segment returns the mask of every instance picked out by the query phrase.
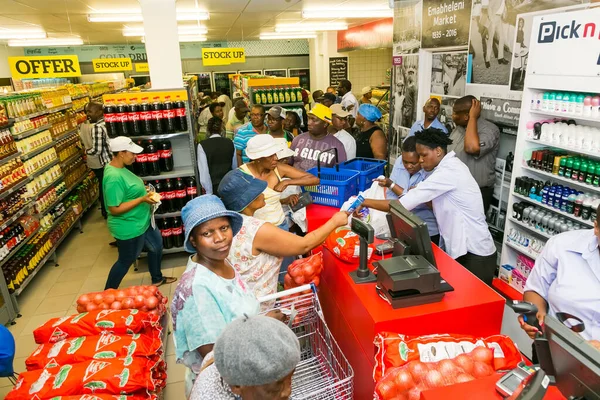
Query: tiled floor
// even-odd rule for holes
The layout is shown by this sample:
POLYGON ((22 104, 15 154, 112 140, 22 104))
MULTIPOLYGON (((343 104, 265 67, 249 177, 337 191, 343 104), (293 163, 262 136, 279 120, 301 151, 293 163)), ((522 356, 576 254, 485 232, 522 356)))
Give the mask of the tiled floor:
MULTIPOLYGON (((24 360, 37 348, 32 335, 33 330, 51 318, 75 314, 75 302, 79 295, 87 292, 103 290, 107 275, 117 256, 117 250, 108 244, 112 240, 105 223, 98 210, 94 209, 83 218, 83 235, 75 229, 58 249, 58 259, 59 265, 55 267, 52 261, 48 262, 38 273, 31 283, 18 298, 22 316, 15 325, 8 326, 16 340, 16 352, 14 364, 15 372, 25 371, 24 360)), ((175 363, 172 336, 169 334, 167 348, 168 374, 167 385, 164 399, 169 400, 177 400, 184 399, 184 367, 175 363)), ((185 268, 188 257, 184 254, 164 255, 162 265, 163 275, 180 277, 185 268)), ((121 287, 150 283, 146 262, 143 258, 136 273, 132 267, 122 282, 121 287)), ((11 389, 9 380, 0 378, 0 399, 4 397, 11 389)), ((175 284, 160 287, 164 295, 171 297, 171 292, 175 290, 175 284)))

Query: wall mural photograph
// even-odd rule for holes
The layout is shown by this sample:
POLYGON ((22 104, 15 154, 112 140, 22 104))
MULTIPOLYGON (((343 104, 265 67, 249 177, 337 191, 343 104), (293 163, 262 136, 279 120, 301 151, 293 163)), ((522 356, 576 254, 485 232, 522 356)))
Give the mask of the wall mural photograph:
POLYGON ((467 52, 457 52, 455 53, 441 53, 433 54, 432 59, 431 88, 431 93, 437 95, 446 96, 461 97, 465 95, 466 80, 467 52))
POLYGON ((409 1, 396 2, 394 12, 393 49, 393 56, 405 54, 409 54, 418 52, 421 46, 422 4, 420 0, 411 0, 409 1))
POLYGON ((418 63, 419 59, 417 55, 402 56, 402 64, 394 67, 394 74, 392 88, 394 96, 394 114, 392 118, 394 130, 400 127, 405 127, 410 128, 416 120, 417 106, 418 63))

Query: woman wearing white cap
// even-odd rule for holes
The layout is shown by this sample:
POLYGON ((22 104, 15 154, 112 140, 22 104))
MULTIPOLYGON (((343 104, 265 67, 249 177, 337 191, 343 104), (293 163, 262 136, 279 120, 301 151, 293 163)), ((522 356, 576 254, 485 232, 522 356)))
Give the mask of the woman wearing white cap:
POLYGON ((152 280, 152 284, 157 286, 175 282, 177 278, 163 277, 161 270, 162 248, 162 238, 158 230, 151 225, 152 207, 157 201, 147 191, 143 181, 126 168, 135 161, 135 155, 142 152, 143 148, 137 145, 128 137, 120 136, 110 140, 110 147, 113 153, 113 159, 104 169, 103 187, 105 203, 108 213, 108 227, 111 234, 116 240, 119 254, 118 259, 111 269, 104 289, 117 289, 130 266, 139 256, 145 245, 148 250, 148 265, 152 280))

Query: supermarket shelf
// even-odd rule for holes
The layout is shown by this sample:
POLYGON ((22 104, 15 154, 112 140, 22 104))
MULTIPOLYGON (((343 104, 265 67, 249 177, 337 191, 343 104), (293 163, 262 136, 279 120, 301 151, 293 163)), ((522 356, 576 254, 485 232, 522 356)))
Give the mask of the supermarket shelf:
POLYGON ((541 208, 544 208, 551 211, 555 213, 566 217, 572 220, 576 221, 585 226, 593 227, 593 223, 588 220, 584 220, 573 215, 554 208, 545 204, 533 200, 525 196, 516 193, 512 193, 512 195, 524 201, 526 201, 541 208))
POLYGON ((32 206, 32 202, 28 202, 17 212, 12 216, 5 221, 1 223, 0 227, 0 231, 5 229, 6 227, 10 225, 29 210, 32 206))
POLYGON ((38 233, 41 228, 42 227, 39 227, 33 231, 30 236, 29 236, 15 247, 5 258, 0 261, 0 268, 11 258, 32 238, 38 233))
POLYGON ((82 111, 84 110, 84 106, 83 106, 81 107, 80 107, 76 109, 73 110, 73 112, 77 113, 82 111))
POLYGON ((301 102, 291 102, 289 103, 282 103, 266 104, 262 104, 263 107, 268 108, 275 106, 286 107, 302 107, 303 103, 301 102))
POLYGON ((56 144, 54 140, 52 140, 47 144, 40 147, 28 153, 21 156, 22 161, 25 161, 31 158, 52 147, 56 144))
POLYGON ((54 160, 48 164, 47 164, 38 170, 35 171, 31 176, 31 178, 34 178, 42 174, 51 168, 59 163, 59 159, 57 158, 54 160))
POLYGON ((17 190, 21 188, 31 181, 31 177, 27 177, 9 189, 1 193, 0 194, 0 200, 15 192, 17 190))
POLYGON ((551 111, 537 110, 530 110, 531 113, 536 115, 551 116, 553 117, 567 120, 572 119, 578 121, 583 121, 600 123, 600 119, 596 119, 591 117, 587 117, 570 114, 560 113, 555 112, 551 111))
POLYGON ((51 182, 47 185, 41 190, 36 194, 33 197, 33 198, 38 199, 50 189, 54 187, 59 181, 64 180, 64 177, 61 173, 55 180, 51 182))
POLYGON ((155 214, 155 217, 159 218, 163 218, 176 217, 181 216, 181 211, 176 211, 178 212, 174 212, 159 214, 155 214))
POLYGON ((77 128, 73 128, 73 129, 67 131, 55 137, 54 138, 55 141, 61 140, 70 136, 77 132, 77 128))
POLYGON ((87 97, 89 97, 89 94, 84 94, 82 95, 78 95, 74 97, 71 97, 72 100, 75 100, 87 97))
POLYGON ((128 136, 133 140, 159 140, 170 139, 181 136, 187 136, 189 135, 189 131, 183 131, 185 132, 180 132, 168 134, 154 135, 131 136, 128 136))
POLYGON ((525 248, 521 246, 515 244, 509 241, 506 241, 505 244, 509 247, 534 260, 536 260, 538 255, 536 255, 530 252, 525 248))
POLYGON ((14 124, 16 119, 8 118, 7 122, 3 124, 0 124, 0 130, 7 130, 11 128, 14 124))
POLYGON ((588 184, 563 177, 564 176, 555 175, 551 173, 543 171, 526 166, 522 166, 521 168, 526 171, 529 171, 533 173, 538 175, 547 177, 555 181, 564 182, 567 186, 571 185, 572 186, 576 186, 592 192, 600 193, 600 187, 596 187, 588 184))
POLYGON ((80 152, 75 153, 75 154, 60 162, 61 166, 67 165, 76 159, 82 158, 83 154, 80 152))
POLYGON ((57 205, 66 198, 75 187, 84 180, 87 175, 88 174, 85 174, 75 182, 72 186, 68 188, 50 205, 44 210, 36 215, 37 216, 39 220, 57 205))
POLYGON ((43 115, 47 114, 48 112, 47 110, 44 110, 23 116, 17 117, 13 119, 15 120, 13 121, 18 122, 33 118, 43 115))
POLYGON ((523 301, 523 294, 516 289, 509 285, 509 284, 498 278, 494 278, 492 284, 493 287, 501 294, 511 300, 523 301))
POLYGON ((584 155, 596 158, 600 158, 600 153, 596 151, 578 149, 554 143, 539 140, 527 139, 525 141, 529 143, 546 146, 559 149, 566 150, 573 153, 584 155))
POLYGON ((192 166, 187 167, 177 167, 172 170, 173 171, 161 173, 160 175, 140 177, 145 181, 166 179, 182 177, 195 176, 194 170, 192 166))
POLYGON ((85 173, 72 184, 72 185, 67 188, 66 192, 70 192, 72 190, 78 185, 88 176, 89 170, 85 173))
POLYGON ((47 113, 49 114, 61 111, 68 109, 72 107, 72 103, 67 103, 69 104, 65 104, 49 109, 48 109, 47 113))
POLYGON ((28 137, 48 129, 53 125, 49 124, 48 124, 19 134, 13 134, 13 138, 16 140, 20 140, 28 137))
POLYGON ((42 228, 43 231, 46 232, 51 231, 59 225, 62 221, 68 214, 68 210, 65 210, 59 217, 54 220, 51 226, 46 229, 42 228))
POLYGON ((2 159, 0 159, 0 166, 5 164, 14 159, 15 159, 21 155, 21 153, 20 152, 16 152, 2 159))
POLYGON ((517 225, 537 235, 546 239, 550 239, 552 236, 538 230, 537 230, 533 227, 527 224, 510 217, 508 220, 517 225))

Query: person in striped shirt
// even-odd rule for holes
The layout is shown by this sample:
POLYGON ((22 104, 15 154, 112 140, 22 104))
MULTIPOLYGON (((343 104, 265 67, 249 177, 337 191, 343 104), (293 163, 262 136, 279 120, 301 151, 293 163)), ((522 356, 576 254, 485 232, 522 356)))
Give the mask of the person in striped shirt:
POLYGON ((247 144, 250 139, 258 134, 266 134, 270 132, 265 122, 265 108, 261 105, 254 105, 251 110, 250 118, 250 122, 240 127, 233 140, 237 155, 238 166, 240 166, 250 161, 246 154, 246 150, 247 144))
POLYGON ((91 142, 89 148, 86 144, 86 152, 87 156, 96 160, 98 167, 92 169, 99 182, 99 198, 101 206, 102 217, 107 220, 107 212, 105 206, 102 186, 102 182, 104 174, 104 167, 111 161, 112 157, 107 131, 105 125, 103 113, 103 106, 99 103, 95 102, 91 102, 85 106, 85 113, 92 124, 91 131, 91 142))

